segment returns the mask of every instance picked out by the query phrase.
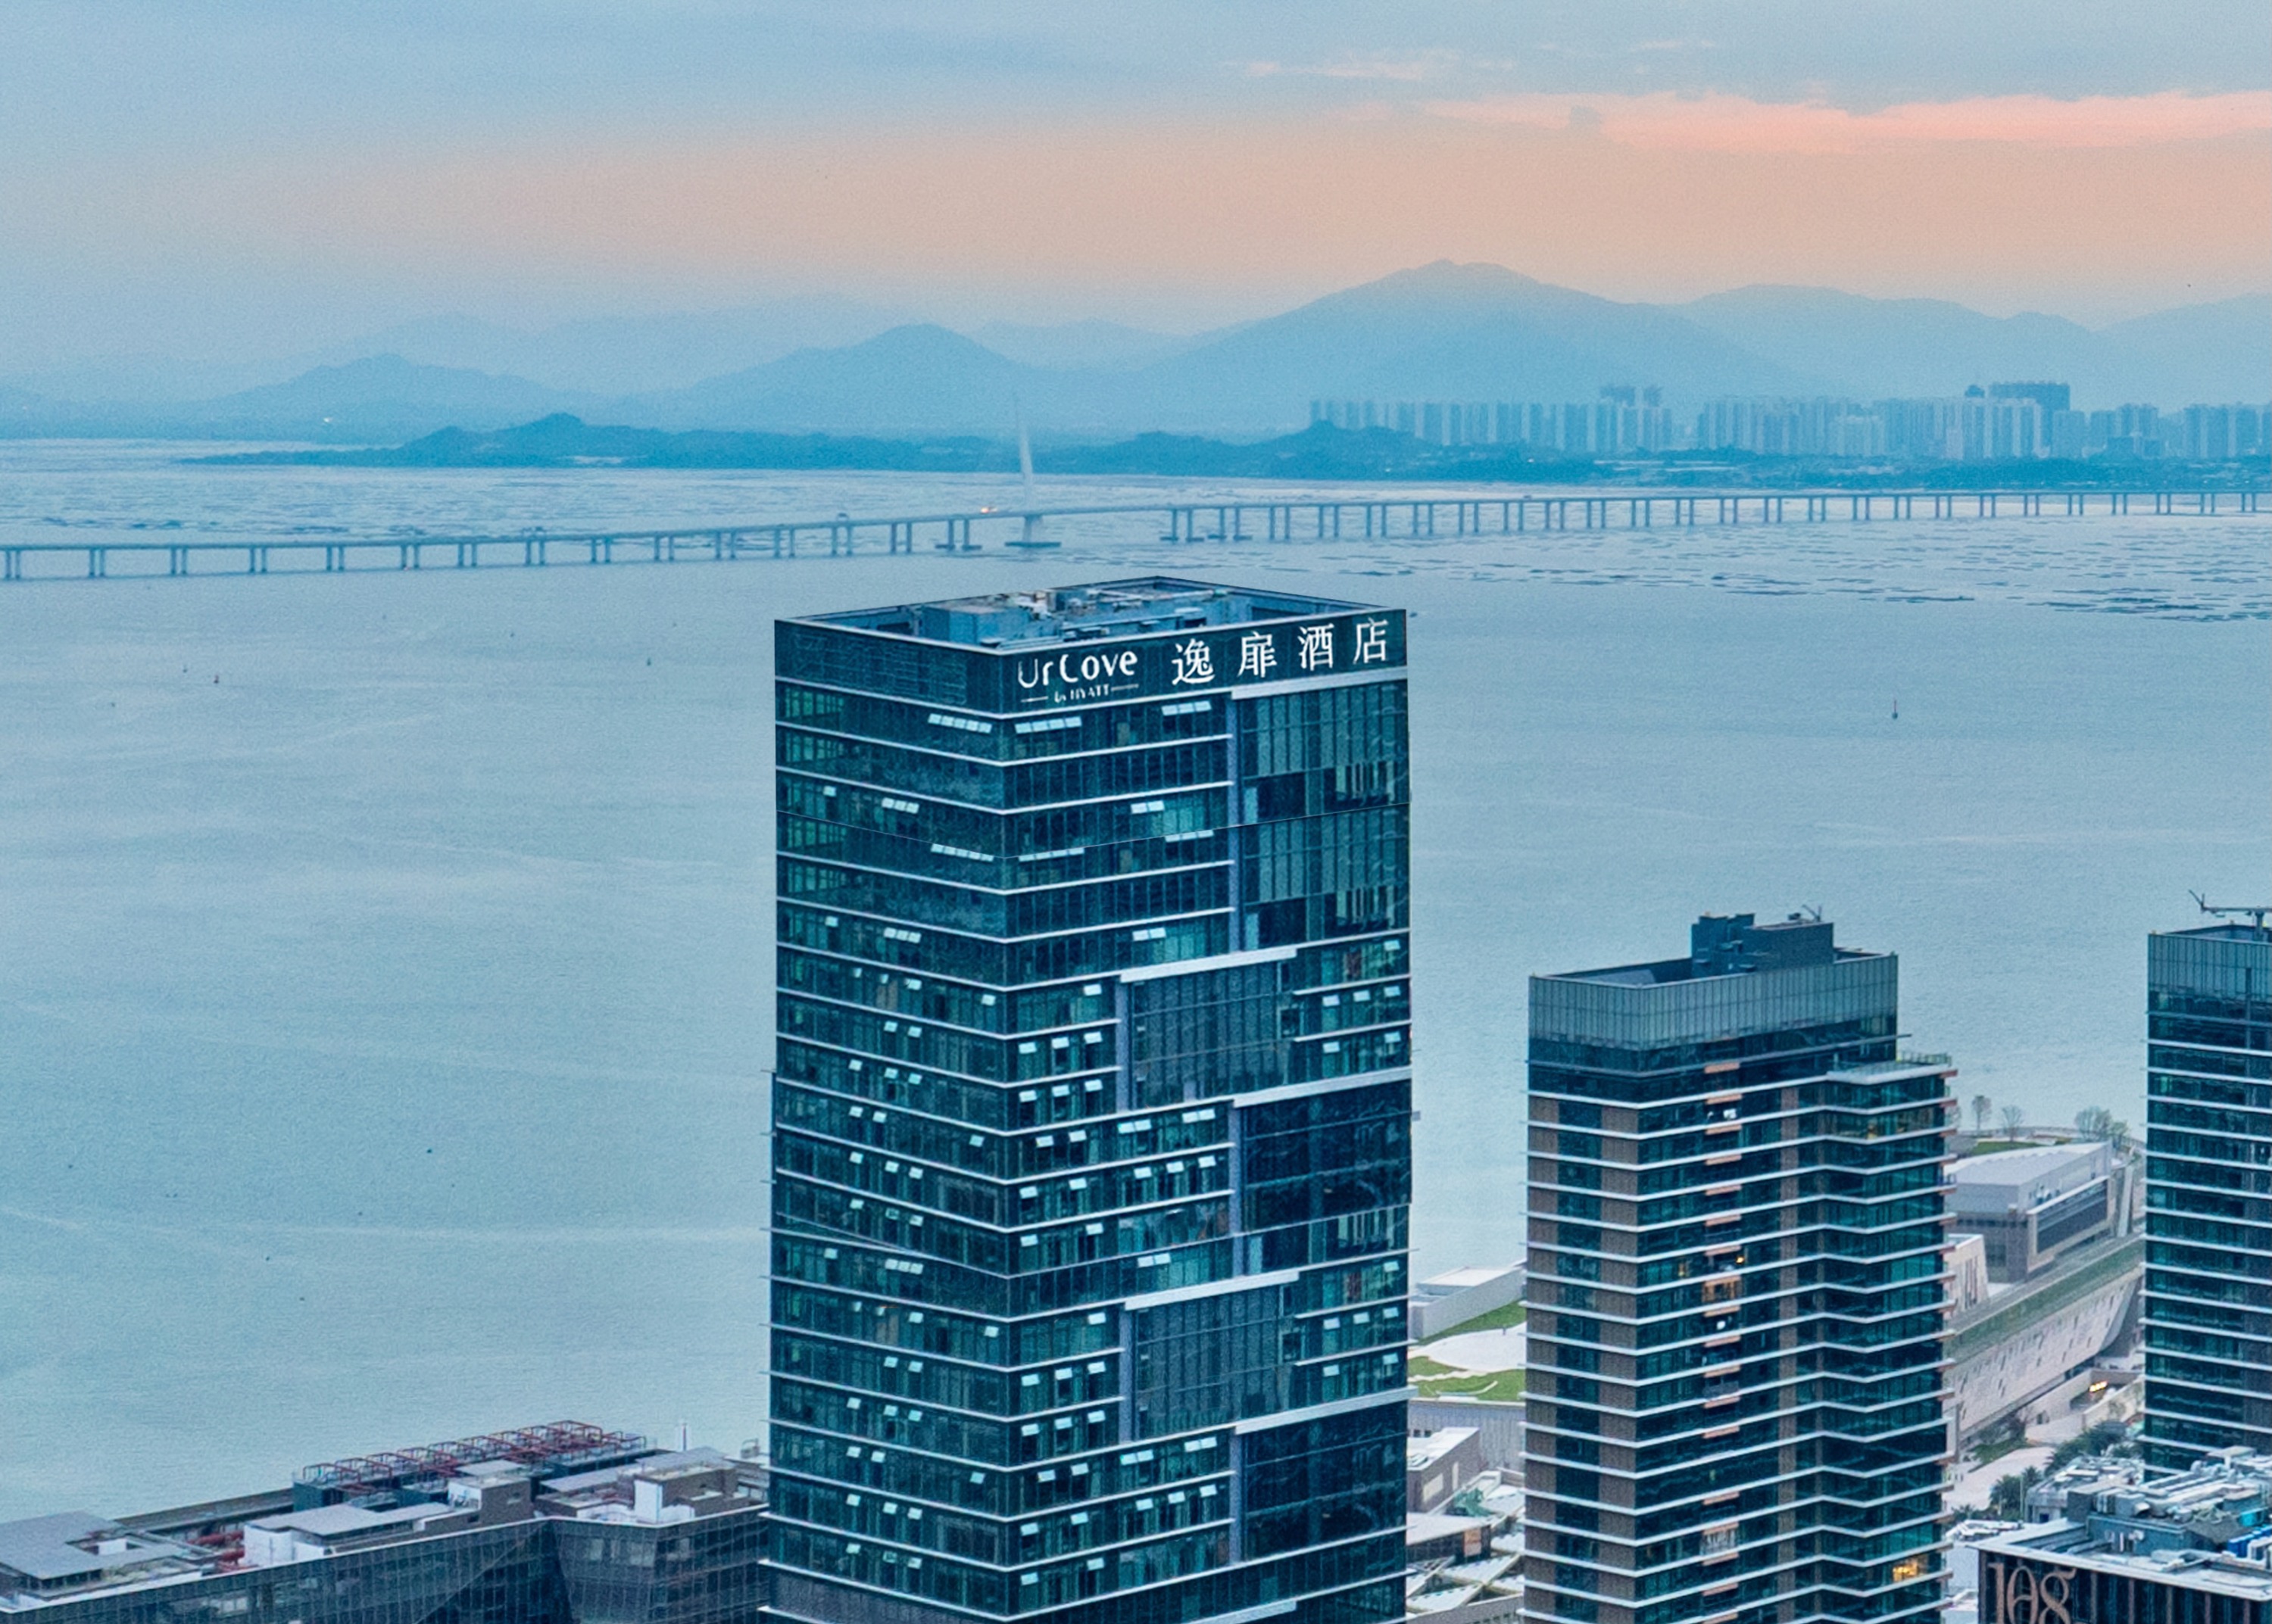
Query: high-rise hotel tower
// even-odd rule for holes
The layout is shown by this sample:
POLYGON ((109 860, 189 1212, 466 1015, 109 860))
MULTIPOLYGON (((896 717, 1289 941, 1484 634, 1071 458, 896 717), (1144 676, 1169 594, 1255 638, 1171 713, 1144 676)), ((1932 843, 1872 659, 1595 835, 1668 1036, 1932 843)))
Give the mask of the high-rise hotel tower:
POLYGON ((1801 917, 1760 927, 1742 915, 1699 920, 1686 957, 1532 979, 1530 1006, 1530 1253, 1525 1607, 1531 1624, 1762 1624, 1937 1619, 1941 1603, 1942 1491, 1948 1447, 1945 1406, 1942 1184, 1950 1100, 1947 1057, 1898 1054, 1895 957, 1835 946, 1831 924, 1801 917))
POLYGON ((1142 579, 788 620, 777 626, 778 1051, 773 1146, 772 1531, 775 1614, 817 1624, 926 1624, 1012 1617, 1075 1624, 1277 1620, 1356 1624, 1401 1612, 1409 1113, 1407 720, 1402 615, 1288 593, 1142 579))
POLYGON ((2234 922, 2149 937, 2146 1340, 2144 1454, 2157 1465, 2186 1466, 2208 1450, 2234 1446, 2272 1454, 2272 930, 2234 922))

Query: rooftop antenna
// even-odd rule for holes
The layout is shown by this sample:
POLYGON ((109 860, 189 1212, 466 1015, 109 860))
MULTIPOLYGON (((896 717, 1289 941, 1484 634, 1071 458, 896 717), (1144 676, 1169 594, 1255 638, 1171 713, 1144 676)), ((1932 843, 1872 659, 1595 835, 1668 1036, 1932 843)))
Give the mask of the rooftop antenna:
POLYGON ((2188 891, 2202 913, 2221 918, 2247 917, 2253 927, 2261 933, 2264 930, 2266 917, 2272 914, 2272 905, 2223 905, 2208 904, 2202 894, 2197 891, 2188 891))

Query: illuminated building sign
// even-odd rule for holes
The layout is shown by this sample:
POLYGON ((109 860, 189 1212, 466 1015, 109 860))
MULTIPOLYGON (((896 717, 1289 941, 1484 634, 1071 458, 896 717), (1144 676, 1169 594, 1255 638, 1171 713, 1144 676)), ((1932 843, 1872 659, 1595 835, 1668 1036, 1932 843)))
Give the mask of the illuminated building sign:
POLYGON ((1402 667, 1405 659, 1404 617, 1400 611, 1379 611, 1229 628, 1205 628, 1140 640, 1072 643, 1011 654, 1007 697, 1013 706, 1075 704, 1190 692, 1402 667))

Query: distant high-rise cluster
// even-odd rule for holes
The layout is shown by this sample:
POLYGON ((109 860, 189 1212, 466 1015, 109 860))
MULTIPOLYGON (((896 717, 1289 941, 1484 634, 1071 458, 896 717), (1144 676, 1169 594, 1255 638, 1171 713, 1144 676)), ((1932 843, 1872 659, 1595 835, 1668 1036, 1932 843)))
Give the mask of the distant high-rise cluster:
POLYGON ((2175 413, 2138 403, 2089 412, 2074 408, 2067 384, 2017 381, 1970 389, 1960 396, 1859 400, 1834 397, 1724 397, 1708 401, 1691 419, 1677 418, 1656 387, 1607 386, 1598 400, 1564 403, 1408 401, 1319 399, 1311 403, 1311 421, 1353 430, 1385 428, 1441 446, 1500 445, 1575 458, 1701 450, 1814 459, 1941 462, 2166 458, 2215 462, 2260 458, 2272 452, 2272 404, 2195 404, 2175 413))
POLYGON ((1700 411, 1690 448, 1837 459, 1884 458, 1902 461, 1980 461, 2179 458, 2190 461, 2223 461, 2261 457, 2272 448, 2272 406, 2192 406, 2175 414, 2142 403, 2090 412, 2072 409, 2069 386, 2053 383, 2013 383, 1970 391, 1962 397, 1886 399, 1870 403, 1842 399, 1727 399, 1712 402, 1700 411))
POLYGON ((1563 403, 1504 401, 1482 403, 1321 399, 1312 402, 1312 420, 1353 430, 1383 428, 1439 445, 1504 445, 1573 456, 1607 455, 1676 450, 1682 441, 1674 418, 1656 387, 1606 386, 1596 400, 1563 403))

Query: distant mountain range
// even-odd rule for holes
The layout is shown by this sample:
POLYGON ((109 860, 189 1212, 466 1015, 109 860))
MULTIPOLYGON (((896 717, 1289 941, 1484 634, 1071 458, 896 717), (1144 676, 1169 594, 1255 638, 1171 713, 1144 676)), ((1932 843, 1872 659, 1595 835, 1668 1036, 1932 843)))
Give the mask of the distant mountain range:
POLYGON ((1875 300, 1826 289, 1759 286, 1714 295, 1674 308, 1679 315, 1750 353, 1819 379, 1833 392, 1861 397, 1949 395, 1970 383, 2048 380, 2070 384, 2078 405, 2096 407, 2134 400, 2176 406, 2201 400, 2258 400, 2272 389, 2272 297, 2243 297, 2166 311, 2094 330, 2059 317, 2029 314, 1993 318, 1954 303, 1930 300, 1875 300))
POLYGON ((559 413, 654 429, 893 437, 1003 436, 1021 416, 1040 438, 1094 440, 1147 431, 1257 437, 1299 428, 1313 399, 1585 401, 1607 384, 1655 385, 1680 409, 1716 395, 1951 395, 1975 383, 2051 379, 2072 384, 2078 406, 2262 399, 2272 378, 2272 297, 2251 296, 2167 311, 2096 330, 2040 314, 1997 318, 1937 300, 1878 300, 1820 288, 1753 287, 1673 306, 1620 302, 1543 283, 1496 265, 1439 263, 1389 276, 1243 326, 1183 339, 1096 321, 1054 327, 995 324, 966 335, 848 300, 796 301, 729 313, 579 323, 533 334, 454 317, 390 331, 379 353, 337 356, 287 379, 194 399, 154 399, 150 387, 75 391, 69 374, 0 382, 0 433, 177 434, 345 443, 408 440, 447 426, 479 433, 559 413))

